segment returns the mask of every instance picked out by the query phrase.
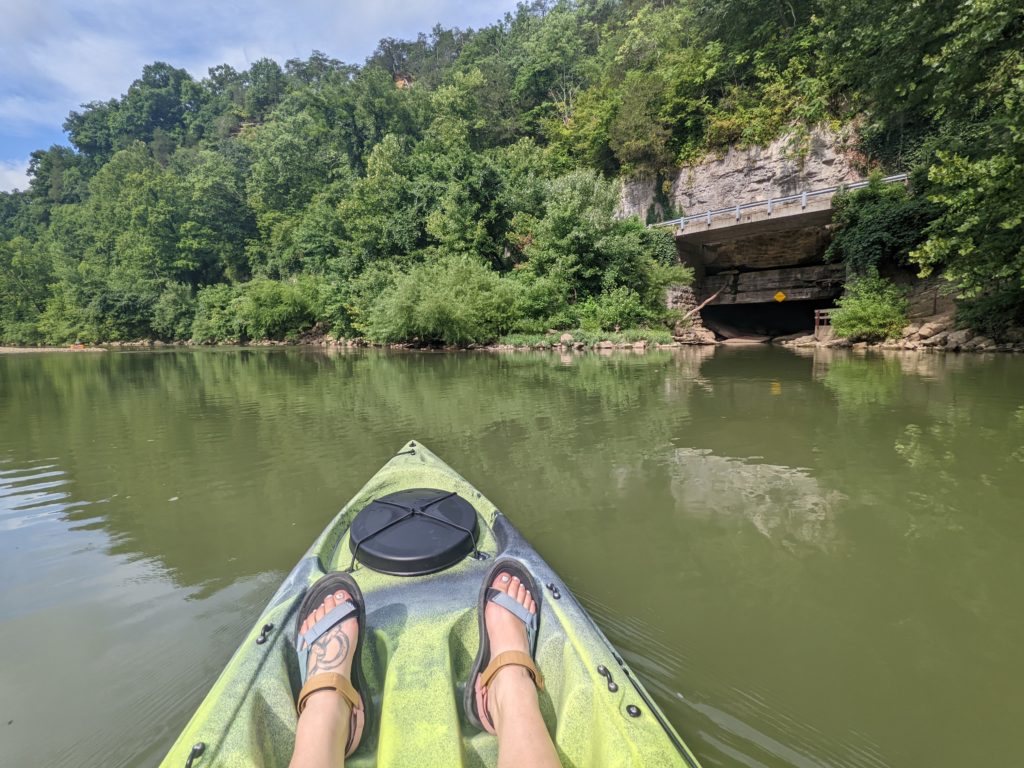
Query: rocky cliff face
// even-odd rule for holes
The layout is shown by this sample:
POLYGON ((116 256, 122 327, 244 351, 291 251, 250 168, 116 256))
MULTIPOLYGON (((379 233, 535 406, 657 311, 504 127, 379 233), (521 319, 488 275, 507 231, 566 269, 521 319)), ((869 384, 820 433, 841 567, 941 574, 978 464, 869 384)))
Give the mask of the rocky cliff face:
MULTIPOLYGON (((855 156, 849 148, 851 136, 818 128, 810 135, 808 152, 801 157, 794 151, 792 135, 781 137, 766 147, 741 149, 730 148, 723 156, 709 155, 697 164, 682 167, 672 179, 668 199, 674 211, 692 214, 733 206, 737 204, 797 193, 804 190, 831 186, 861 178, 863 174, 855 167, 855 156)), ((618 212, 622 216, 638 215, 645 220, 653 205, 656 220, 669 217, 655 202, 655 179, 635 179, 623 183, 618 212)))

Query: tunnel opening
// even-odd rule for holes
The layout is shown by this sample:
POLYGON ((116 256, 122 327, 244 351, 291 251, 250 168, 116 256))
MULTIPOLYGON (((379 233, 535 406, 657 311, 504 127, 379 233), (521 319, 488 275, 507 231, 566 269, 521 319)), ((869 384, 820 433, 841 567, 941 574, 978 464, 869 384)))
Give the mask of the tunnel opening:
POLYGON ((773 337, 804 333, 811 334, 814 330, 814 310, 834 307, 833 299, 710 305, 701 310, 702 323, 721 337, 734 338, 745 336, 764 336, 773 337))

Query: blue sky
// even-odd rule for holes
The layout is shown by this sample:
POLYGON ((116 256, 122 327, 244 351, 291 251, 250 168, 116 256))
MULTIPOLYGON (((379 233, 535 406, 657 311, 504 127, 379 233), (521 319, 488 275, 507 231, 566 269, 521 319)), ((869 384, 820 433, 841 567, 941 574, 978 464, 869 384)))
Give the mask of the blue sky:
POLYGON ((85 102, 121 96, 147 63, 159 60, 187 69, 200 79, 210 66, 225 62, 241 70, 265 55, 282 63, 288 58, 308 56, 314 48, 349 63, 362 63, 382 37, 410 38, 440 23, 445 26, 478 27, 492 23, 514 7, 516 0, 361 0, 177 0, 159 3, 140 0, 5 0, 0 33, 0 191, 25 187, 29 152, 67 141, 60 127, 68 112, 85 102))

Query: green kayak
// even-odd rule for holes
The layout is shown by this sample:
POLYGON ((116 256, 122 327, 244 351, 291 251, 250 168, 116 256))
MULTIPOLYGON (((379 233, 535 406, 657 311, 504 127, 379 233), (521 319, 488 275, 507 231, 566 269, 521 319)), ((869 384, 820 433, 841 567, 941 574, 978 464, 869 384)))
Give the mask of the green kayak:
POLYGON ((362 692, 372 713, 371 724, 346 765, 417 768, 495 765, 497 756, 496 738, 471 726, 464 710, 463 693, 479 644, 477 606, 481 582, 496 557, 514 558, 527 569, 543 592, 536 660, 546 680, 540 707, 565 767, 677 766, 697 768, 697 761, 631 670, 551 568, 500 511, 463 478, 418 442, 409 442, 359 492, 331 522, 280 587, 162 763, 165 768, 249 767, 286 768, 292 753, 296 723, 295 700, 301 684, 294 644, 296 615, 306 589, 328 571, 349 570, 363 591, 367 624, 361 664, 368 689, 362 692))

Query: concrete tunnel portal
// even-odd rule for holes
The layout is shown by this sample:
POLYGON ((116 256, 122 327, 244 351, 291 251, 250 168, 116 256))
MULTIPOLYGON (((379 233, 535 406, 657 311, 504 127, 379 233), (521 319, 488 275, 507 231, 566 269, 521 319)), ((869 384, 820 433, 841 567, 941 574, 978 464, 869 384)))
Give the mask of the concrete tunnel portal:
POLYGON ((733 338, 747 336, 787 336, 799 333, 810 334, 814 331, 814 314, 815 310, 833 308, 834 299, 813 299, 807 300, 737 304, 708 305, 701 312, 703 325, 723 338, 733 338))
MULTIPOLYGON (((722 338, 787 336, 815 332, 815 310, 832 308, 845 287, 845 265, 826 262, 825 254, 831 239, 832 198, 841 188, 834 186, 813 190, 792 191, 787 195, 751 202, 738 201, 732 206, 684 216, 657 225, 674 227, 679 261, 693 268, 692 307, 703 305, 699 313, 703 326, 722 338)), ((907 183, 905 173, 884 178, 882 183, 907 183)), ((863 180, 847 184, 846 189, 864 188, 870 182, 863 180)))
POLYGON ((831 235, 829 224, 818 211, 815 220, 794 216, 785 221, 763 222, 763 231, 752 231, 752 225, 734 228, 721 227, 712 232, 697 231, 677 236, 677 248, 680 260, 694 269, 694 297, 697 304, 707 302, 700 312, 703 325, 721 338, 789 336, 814 333, 815 311, 835 307, 835 301, 842 293, 845 280, 845 265, 826 262, 824 257, 831 235))

